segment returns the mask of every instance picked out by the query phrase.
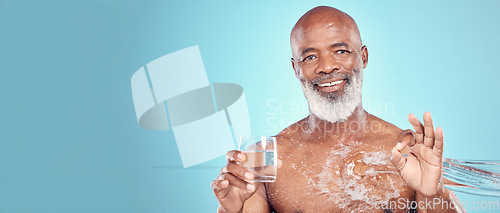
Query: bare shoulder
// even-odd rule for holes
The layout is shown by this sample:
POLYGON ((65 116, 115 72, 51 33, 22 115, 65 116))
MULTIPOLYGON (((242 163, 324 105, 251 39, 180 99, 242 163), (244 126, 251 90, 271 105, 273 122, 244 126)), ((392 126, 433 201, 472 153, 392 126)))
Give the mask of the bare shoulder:
POLYGON ((367 130, 367 137, 381 141, 388 145, 392 146, 396 144, 398 141, 399 136, 404 132, 404 130, 389 122, 370 114, 368 114, 367 119, 367 125, 365 129, 367 130))
POLYGON ((280 133, 275 136, 277 140, 278 146, 280 149, 284 151, 293 146, 300 141, 303 141, 303 137, 305 137, 305 136, 302 130, 305 128, 306 122, 307 117, 297 122, 292 124, 286 128, 281 131, 280 133))

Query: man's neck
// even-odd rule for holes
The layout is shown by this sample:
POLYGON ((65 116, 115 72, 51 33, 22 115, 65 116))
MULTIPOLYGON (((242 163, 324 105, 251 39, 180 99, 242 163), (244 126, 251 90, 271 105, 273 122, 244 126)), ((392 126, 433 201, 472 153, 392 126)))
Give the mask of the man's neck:
POLYGON ((352 136, 357 135, 362 132, 366 124, 366 118, 368 114, 362 107, 363 106, 358 106, 350 116, 344 121, 333 123, 321 119, 312 113, 306 118, 307 124, 312 131, 317 132, 321 132, 323 136, 344 137, 348 137, 352 136))

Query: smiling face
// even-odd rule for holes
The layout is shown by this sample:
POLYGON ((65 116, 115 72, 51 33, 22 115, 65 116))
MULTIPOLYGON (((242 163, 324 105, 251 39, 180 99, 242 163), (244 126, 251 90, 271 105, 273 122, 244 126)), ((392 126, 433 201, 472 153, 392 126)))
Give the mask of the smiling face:
POLYGON ((343 121, 347 119, 361 102, 362 70, 367 66, 368 55, 366 47, 362 45, 357 26, 350 16, 334 8, 328 7, 317 7, 306 13, 297 23, 292 31, 291 38, 291 44, 293 57, 291 61, 297 77, 301 82, 306 98, 308 99, 310 111, 321 119, 333 122, 343 121))

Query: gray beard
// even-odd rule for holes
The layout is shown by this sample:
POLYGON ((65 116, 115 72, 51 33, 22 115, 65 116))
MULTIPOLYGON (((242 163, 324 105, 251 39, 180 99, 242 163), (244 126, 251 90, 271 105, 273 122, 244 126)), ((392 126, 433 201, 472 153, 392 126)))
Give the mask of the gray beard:
POLYGON ((344 93, 341 95, 336 95, 335 93, 327 94, 326 97, 315 87, 313 82, 317 83, 321 80, 332 78, 331 76, 335 77, 335 75, 325 76, 320 79, 317 79, 310 82, 306 80, 301 76, 300 80, 305 97, 308 101, 310 113, 323 120, 333 123, 342 122, 352 115, 355 110, 358 106, 361 106, 363 73, 361 68, 359 71, 354 73, 352 77, 347 76, 348 80, 344 86, 344 93))

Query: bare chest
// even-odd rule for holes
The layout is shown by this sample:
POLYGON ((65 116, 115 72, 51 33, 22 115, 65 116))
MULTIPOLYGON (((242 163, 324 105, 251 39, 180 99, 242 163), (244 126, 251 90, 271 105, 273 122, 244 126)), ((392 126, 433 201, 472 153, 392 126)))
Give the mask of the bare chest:
POLYGON ((280 158, 283 162, 283 166, 279 169, 277 182, 268 185, 268 197, 271 204, 277 212, 386 212, 390 209, 394 212, 407 212, 398 208, 398 204, 413 200, 414 191, 407 186, 390 161, 390 151, 382 147, 368 146, 358 143, 353 143, 349 145, 339 144, 332 147, 310 146, 299 147, 283 154, 280 158))

